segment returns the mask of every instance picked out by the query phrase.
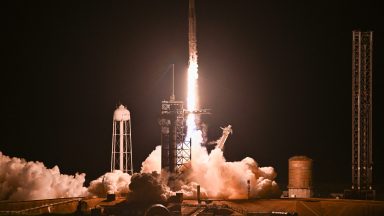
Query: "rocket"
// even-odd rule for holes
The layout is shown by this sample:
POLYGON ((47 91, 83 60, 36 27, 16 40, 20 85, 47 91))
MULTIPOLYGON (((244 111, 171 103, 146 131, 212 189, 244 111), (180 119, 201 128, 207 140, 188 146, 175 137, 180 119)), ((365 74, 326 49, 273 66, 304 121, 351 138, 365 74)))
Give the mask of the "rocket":
POLYGON ((189 62, 193 62, 197 63, 197 48, 196 29, 196 21, 195 4, 195 0, 189 0, 189 32, 188 36, 189 40, 189 62))

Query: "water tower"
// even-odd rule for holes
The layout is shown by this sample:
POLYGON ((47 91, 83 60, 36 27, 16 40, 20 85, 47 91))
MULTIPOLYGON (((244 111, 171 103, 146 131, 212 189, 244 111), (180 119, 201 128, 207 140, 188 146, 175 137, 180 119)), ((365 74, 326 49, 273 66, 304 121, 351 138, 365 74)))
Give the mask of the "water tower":
POLYGON ((113 125, 112 142, 111 165, 111 172, 114 170, 120 170, 125 173, 132 175, 133 174, 132 157, 132 150, 131 127, 131 122, 130 113, 125 106, 121 105, 115 110, 113 117, 113 125))

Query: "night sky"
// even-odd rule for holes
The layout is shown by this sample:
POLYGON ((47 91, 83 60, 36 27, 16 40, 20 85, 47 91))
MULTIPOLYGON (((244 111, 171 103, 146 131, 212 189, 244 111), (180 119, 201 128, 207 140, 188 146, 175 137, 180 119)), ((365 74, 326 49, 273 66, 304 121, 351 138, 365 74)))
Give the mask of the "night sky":
MULTIPOLYGON (((351 186, 351 48, 352 29, 374 30, 373 109, 374 186, 383 192, 384 172, 383 146, 384 142, 384 88, 384 8, 376 1, 302 1, 240 0, 234 1, 196 0, 200 99, 203 107, 212 109, 213 115, 203 117, 209 128, 209 140, 217 139, 221 134, 220 126, 233 125, 234 132, 226 142, 225 155, 228 161, 240 160, 249 155, 262 166, 273 166, 278 174, 277 181, 282 189, 286 188, 288 176, 288 158, 295 155, 305 155, 314 159, 314 184, 319 193, 327 190, 340 192, 351 186)), ((109 171, 112 131, 112 114, 117 105, 122 102, 131 111, 132 121, 134 169, 139 172, 141 163, 160 142, 160 130, 158 123, 161 100, 169 98, 171 77, 168 69, 170 64, 175 63, 177 99, 184 100, 186 93, 186 70, 188 63, 188 0, 138 1, 11 1, 2 3, 1 14, 3 63, 1 69, 1 124, 0 149, 3 154, 42 162, 50 168, 57 164, 63 173, 70 174, 84 171, 88 182, 109 171)))

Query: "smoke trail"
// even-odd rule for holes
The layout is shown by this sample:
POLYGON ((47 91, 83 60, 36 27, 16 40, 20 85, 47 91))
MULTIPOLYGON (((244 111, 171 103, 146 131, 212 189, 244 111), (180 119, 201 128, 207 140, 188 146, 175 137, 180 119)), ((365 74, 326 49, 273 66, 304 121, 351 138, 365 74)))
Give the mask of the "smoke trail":
POLYGON ((50 169, 45 167, 43 163, 39 162, 28 162, 23 159, 12 157, 13 158, 3 155, 0 151, 0 200, 13 200, 17 201, 24 200, 47 199, 55 198, 74 197, 83 196, 87 194, 87 189, 83 185, 85 178, 85 174, 65 175, 60 173, 59 167, 55 166, 50 169))

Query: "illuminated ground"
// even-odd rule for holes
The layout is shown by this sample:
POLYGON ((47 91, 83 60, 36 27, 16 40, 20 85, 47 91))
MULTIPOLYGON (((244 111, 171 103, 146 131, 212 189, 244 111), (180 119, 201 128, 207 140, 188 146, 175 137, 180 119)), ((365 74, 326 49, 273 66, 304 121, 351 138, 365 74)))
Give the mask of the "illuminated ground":
MULTIPOLYGON (((207 215, 208 209, 220 209, 224 212, 229 212, 228 215, 261 215, 264 213, 271 215, 272 212, 282 212, 297 213, 297 215, 333 215, 337 216, 372 215, 384 215, 384 201, 345 200, 343 199, 321 199, 313 198, 311 199, 266 199, 244 200, 219 200, 207 202, 202 202, 199 206, 196 200, 184 200, 182 206, 181 211, 182 215, 207 215)), ((17 202, 10 202, 4 201, 0 202, 0 215, 54 215, 58 214, 63 215, 74 215, 78 210, 89 215, 91 209, 97 206, 105 208, 111 207, 123 208, 127 208, 127 205, 121 205, 126 199, 120 198, 114 201, 108 201, 102 198, 91 198, 87 199, 75 198, 67 198, 65 199, 57 199, 17 202), (79 204, 80 200, 85 204, 80 209, 79 204)), ((132 205, 128 208, 135 208, 135 205, 132 205)))

